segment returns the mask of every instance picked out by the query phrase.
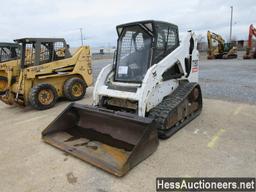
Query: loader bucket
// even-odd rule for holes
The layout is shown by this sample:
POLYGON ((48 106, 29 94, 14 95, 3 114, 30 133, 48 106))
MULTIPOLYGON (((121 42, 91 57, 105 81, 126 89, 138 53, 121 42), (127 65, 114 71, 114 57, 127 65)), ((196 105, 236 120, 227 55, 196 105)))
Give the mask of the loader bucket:
POLYGON ((144 118, 121 112, 117 112, 110 110, 103 109, 91 106, 83 105, 72 103, 42 132, 42 139, 46 142, 93 165, 98 167, 117 176, 123 176, 132 168, 145 159, 156 150, 159 142, 158 141, 157 131, 154 125, 154 121, 149 118, 144 118))

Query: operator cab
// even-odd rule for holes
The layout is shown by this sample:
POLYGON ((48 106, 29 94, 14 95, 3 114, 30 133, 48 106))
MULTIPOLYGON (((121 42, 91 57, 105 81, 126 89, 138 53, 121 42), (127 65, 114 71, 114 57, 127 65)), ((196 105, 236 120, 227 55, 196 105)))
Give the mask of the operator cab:
POLYGON ((143 21, 130 23, 117 26, 118 39, 117 50, 115 61, 115 68, 114 81, 118 82, 141 83, 147 71, 152 65, 156 64, 169 54, 175 49, 179 46, 179 40, 178 27, 175 25, 170 23, 148 20, 150 21, 143 21))
POLYGON ((14 43, 0 43, 0 63, 5 62, 12 60, 16 60, 18 58, 19 54, 19 50, 20 46, 18 44, 14 43))
POLYGON ((69 47, 66 43, 66 41, 62 38, 23 38, 21 39, 14 40, 21 45, 21 68, 27 68, 27 67, 39 65, 59 60, 64 59, 71 57, 71 55, 69 51, 69 47))

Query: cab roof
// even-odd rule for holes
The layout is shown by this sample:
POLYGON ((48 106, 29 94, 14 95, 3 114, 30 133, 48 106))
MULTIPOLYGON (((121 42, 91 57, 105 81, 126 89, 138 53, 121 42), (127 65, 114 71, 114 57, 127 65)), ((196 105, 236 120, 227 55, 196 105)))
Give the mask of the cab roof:
POLYGON ((156 29, 157 26, 160 25, 168 27, 176 28, 178 31, 178 26, 174 24, 168 22, 153 20, 141 20, 143 21, 138 21, 122 24, 116 26, 116 28, 118 35, 120 35, 122 30, 122 28, 130 26, 139 25, 143 25, 147 27, 148 29, 149 30, 153 33, 155 33, 156 29), (146 26, 149 24, 150 26, 150 24, 152 25, 151 29, 149 29, 151 28, 146 26))
POLYGON ((18 43, 27 43, 32 42, 30 43, 37 42, 65 42, 65 39, 63 38, 32 38, 28 37, 28 38, 15 39, 14 41, 18 43))
POLYGON ((4 42, 0 42, 0 47, 11 47, 18 48, 19 46, 20 45, 16 43, 4 42))
POLYGON ((167 22, 163 21, 153 20, 141 20, 143 21, 139 21, 131 22, 123 24, 117 25, 117 27, 121 27, 133 25, 142 24, 151 23, 155 24, 159 24, 170 25, 178 27, 177 26, 177 25, 167 22))

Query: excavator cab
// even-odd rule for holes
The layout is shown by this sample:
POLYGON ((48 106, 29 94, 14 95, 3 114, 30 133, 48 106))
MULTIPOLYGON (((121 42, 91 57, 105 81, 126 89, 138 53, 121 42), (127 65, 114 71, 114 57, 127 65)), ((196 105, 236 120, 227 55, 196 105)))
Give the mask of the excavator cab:
POLYGON ((225 59, 230 59, 237 58, 237 48, 235 42, 230 42, 228 43, 224 43, 224 50, 222 58, 225 59))

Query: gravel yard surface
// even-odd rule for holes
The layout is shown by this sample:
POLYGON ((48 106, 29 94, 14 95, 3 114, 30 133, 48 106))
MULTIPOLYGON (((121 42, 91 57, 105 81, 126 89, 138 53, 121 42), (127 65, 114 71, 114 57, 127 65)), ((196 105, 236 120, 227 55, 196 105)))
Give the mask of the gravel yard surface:
MULTIPOLYGON (((201 53, 200 66, 199 82, 202 88, 203 93, 203 97, 212 99, 216 99, 230 101, 241 102, 245 103, 256 104, 256 60, 245 60, 241 59, 243 53, 240 51, 238 59, 222 60, 207 60, 205 53, 201 53)), ((113 62, 111 58, 107 60, 93 60, 93 67, 94 83, 96 80, 96 78, 103 67, 113 62)))

